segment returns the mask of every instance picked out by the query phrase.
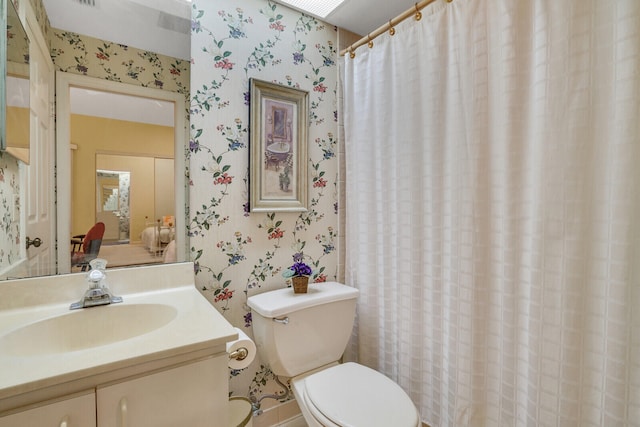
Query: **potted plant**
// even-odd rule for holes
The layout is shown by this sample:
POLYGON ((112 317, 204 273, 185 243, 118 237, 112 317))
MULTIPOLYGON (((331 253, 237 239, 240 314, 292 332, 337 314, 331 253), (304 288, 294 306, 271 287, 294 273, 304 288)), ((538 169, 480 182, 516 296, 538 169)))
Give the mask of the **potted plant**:
POLYGON ((283 277, 287 278, 291 278, 294 290, 294 293, 306 293, 307 291, 309 279, 313 272, 310 266, 303 262, 303 253, 295 253, 293 257, 294 264, 283 271, 283 277))

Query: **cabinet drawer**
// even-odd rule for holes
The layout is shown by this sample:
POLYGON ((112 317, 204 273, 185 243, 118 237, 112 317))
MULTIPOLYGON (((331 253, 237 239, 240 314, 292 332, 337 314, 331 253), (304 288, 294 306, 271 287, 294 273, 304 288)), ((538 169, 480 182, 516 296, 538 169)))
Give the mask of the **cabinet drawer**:
POLYGON ((95 394, 93 390, 82 395, 63 400, 59 400, 6 416, 0 417, 0 427, 32 426, 45 427, 96 427, 96 409, 95 394))

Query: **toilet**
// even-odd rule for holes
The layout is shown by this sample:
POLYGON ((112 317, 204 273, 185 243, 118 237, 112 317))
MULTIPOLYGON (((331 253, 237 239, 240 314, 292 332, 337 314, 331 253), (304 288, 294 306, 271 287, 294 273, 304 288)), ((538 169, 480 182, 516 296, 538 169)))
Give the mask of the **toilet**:
POLYGON ((361 427, 417 427, 421 426, 417 409, 406 393, 394 382, 384 375, 370 368, 351 362, 340 364, 339 360, 344 352, 353 328, 358 290, 336 282, 310 284, 306 294, 295 294, 291 288, 280 289, 249 297, 248 304, 252 311, 254 339, 263 362, 267 364, 275 375, 289 378, 295 397, 307 424, 312 427, 361 427))

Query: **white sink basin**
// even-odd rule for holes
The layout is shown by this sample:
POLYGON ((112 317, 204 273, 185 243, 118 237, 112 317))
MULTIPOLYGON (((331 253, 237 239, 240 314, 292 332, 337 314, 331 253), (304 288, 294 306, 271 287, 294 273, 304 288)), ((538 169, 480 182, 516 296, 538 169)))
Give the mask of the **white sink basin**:
POLYGON ((63 353, 86 349, 106 345, 136 337, 156 330, 166 325, 176 317, 178 311, 173 306, 162 304, 112 304, 66 312, 65 314, 41 320, 21 327, 5 335, 0 338, 0 347, 6 353, 15 356, 28 356, 63 353))

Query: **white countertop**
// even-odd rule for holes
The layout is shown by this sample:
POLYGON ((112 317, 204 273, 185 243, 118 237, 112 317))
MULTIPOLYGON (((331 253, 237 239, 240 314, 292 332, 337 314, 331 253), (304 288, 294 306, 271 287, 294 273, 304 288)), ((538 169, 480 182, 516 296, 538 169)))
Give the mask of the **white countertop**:
MULTIPOLYGON (((71 393, 153 370, 185 362, 193 358, 201 358, 225 352, 226 342, 236 339, 238 335, 230 323, 195 289, 192 262, 157 266, 112 270, 107 271, 109 286, 114 295, 123 296, 124 302, 112 306, 134 304, 165 304, 176 308, 176 318, 159 328, 135 337, 105 345, 61 353, 18 355, 0 346, 0 412, 17 406, 71 393)), ((69 313, 69 305, 80 299, 87 287, 84 273, 0 282, 0 344, 3 336, 29 324, 69 313)), ((111 306, 99 306, 80 310, 108 310, 111 306)))

